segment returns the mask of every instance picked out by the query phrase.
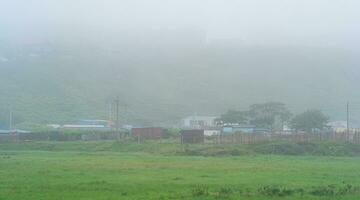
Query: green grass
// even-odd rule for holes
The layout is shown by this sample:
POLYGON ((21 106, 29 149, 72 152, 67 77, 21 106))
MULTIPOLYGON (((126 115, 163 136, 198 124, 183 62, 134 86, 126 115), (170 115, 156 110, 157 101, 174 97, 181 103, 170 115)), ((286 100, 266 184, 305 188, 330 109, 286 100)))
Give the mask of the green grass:
POLYGON ((24 143, 0 144, 0 200, 19 200, 27 199, 31 200, 64 199, 102 199, 106 200, 121 199, 246 199, 358 199, 360 195, 360 169, 360 158, 356 157, 299 155, 267 155, 256 153, 255 149, 262 148, 270 144, 253 145, 251 150, 245 151, 249 146, 238 147, 231 145, 229 149, 235 148, 248 153, 241 156, 231 156, 218 154, 222 156, 194 156, 186 155, 186 149, 197 152, 214 151, 218 148, 227 150, 226 146, 196 145, 184 147, 180 145, 152 143, 144 144, 124 144, 113 142, 28 142, 24 143))

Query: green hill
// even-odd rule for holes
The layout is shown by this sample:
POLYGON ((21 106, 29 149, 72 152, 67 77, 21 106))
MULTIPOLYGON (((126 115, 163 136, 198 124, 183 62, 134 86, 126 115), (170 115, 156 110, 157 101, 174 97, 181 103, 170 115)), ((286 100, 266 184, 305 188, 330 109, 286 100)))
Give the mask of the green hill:
POLYGON ((360 71, 356 67, 357 63, 356 54, 350 50, 310 47, 272 46, 252 46, 210 43, 201 45, 162 44, 158 45, 140 44, 122 46, 118 44, 95 45, 91 43, 66 45, 53 43, 27 45, 11 44, 0 46, 0 113, 1 111, 0 124, 6 124, 9 105, 13 108, 15 117, 19 123, 57 123, 86 118, 108 118, 109 103, 119 95, 121 106, 121 119, 123 123, 147 125, 170 125, 178 122, 180 118, 195 113, 213 115, 218 115, 230 108, 243 109, 250 104, 268 101, 280 101, 286 103, 294 113, 310 108, 320 108, 335 120, 345 119, 345 105, 347 101, 353 102, 353 121, 359 119, 360 104, 355 105, 360 99, 360 93, 357 88, 360 71))

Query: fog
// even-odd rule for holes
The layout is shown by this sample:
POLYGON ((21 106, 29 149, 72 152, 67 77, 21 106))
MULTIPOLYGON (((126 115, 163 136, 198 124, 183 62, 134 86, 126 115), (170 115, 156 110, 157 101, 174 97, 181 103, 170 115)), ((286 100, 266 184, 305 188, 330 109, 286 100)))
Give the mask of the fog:
POLYGON ((154 32, 158 34, 165 33, 169 30, 176 30, 180 31, 196 29, 202 31, 206 40, 219 39, 235 39, 250 44, 300 44, 325 45, 347 45, 359 42, 358 36, 359 28, 356 23, 359 16, 358 12, 359 2, 354 0, 342 1, 319 0, 315 2, 310 0, 300 1, 287 1, 283 0, 267 1, 263 0, 249 1, 191 1, 187 0, 181 1, 166 1, 162 0, 146 1, 142 0, 128 1, 121 1, 109 0, 105 1, 91 0, 72 1, 68 0, 60 1, 50 0, 46 1, 40 0, 27 1, 26 0, 1 1, 1 19, 2 35, 18 37, 35 37, 40 40, 49 40, 64 33, 93 33, 88 37, 104 37, 110 34, 125 33, 130 34, 140 32, 144 35, 154 32))
POLYGON ((355 0, 342 1, 320 0, 315 1, 275 0, 271 1, 263 0, 226 1, 204 0, 195 1, 141 0, 122 1, 108 0, 61 0, 1 0, 0 5, 0 111, 7 112, 9 104, 22 122, 50 123, 85 118, 106 118, 108 103, 119 95, 123 123, 142 124, 173 124, 181 118, 194 113, 217 116, 229 109, 242 109, 254 103, 273 101, 285 102, 294 113, 311 108, 320 108, 334 120, 344 120, 346 116, 345 104, 349 100, 351 107, 352 121, 355 125, 360 119, 359 63, 360 28, 358 24, 360 2, 355 0))

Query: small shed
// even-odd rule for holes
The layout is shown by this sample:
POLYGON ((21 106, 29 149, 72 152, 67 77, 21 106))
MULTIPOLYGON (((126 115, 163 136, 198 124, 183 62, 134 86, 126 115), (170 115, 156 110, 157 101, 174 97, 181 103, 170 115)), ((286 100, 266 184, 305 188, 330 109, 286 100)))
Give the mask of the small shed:
POLYGON ((143 139, 159 139, 163 138, 164 134, 164 132, 162 128, 154 127, 147 127, 145 128, 132 128, 131 130, 132 136, 143 139))
POLYGON ((204 130, 196 129, 192 129, 194 130, 182 130, 181 133, 181 143, 204 143, 204 130))

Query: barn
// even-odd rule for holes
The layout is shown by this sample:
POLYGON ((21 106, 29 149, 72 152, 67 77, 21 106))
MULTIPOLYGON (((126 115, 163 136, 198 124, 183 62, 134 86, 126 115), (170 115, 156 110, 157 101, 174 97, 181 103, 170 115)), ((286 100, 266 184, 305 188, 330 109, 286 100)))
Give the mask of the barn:
POLYGON ((204 130, 198 129, 194 129, 192 130, 182 130, 181 133, 181 143, 204 143, 204 130))
POLYGON ((133 137, 144 139, 160 139, 164 137, 164 130, 162 128, 154 127, 147 127, 143 128, 132 128, 131 131, 133 137))

